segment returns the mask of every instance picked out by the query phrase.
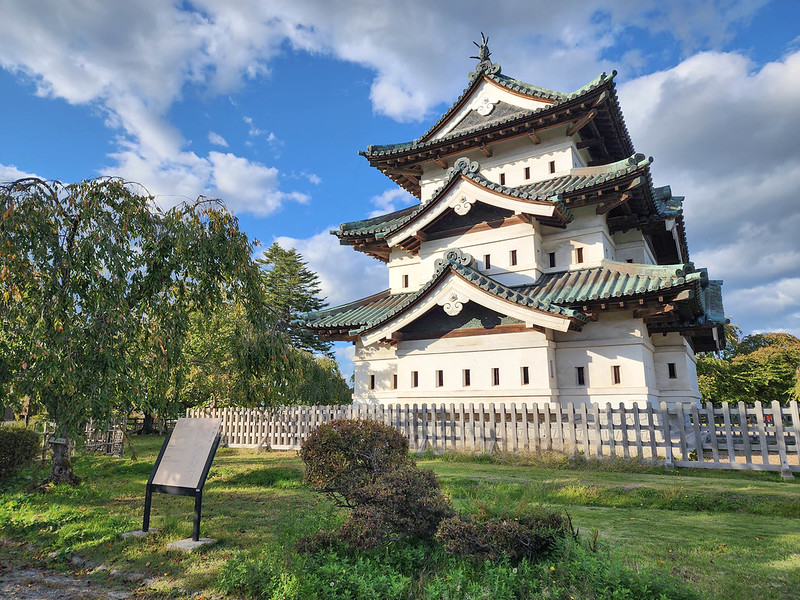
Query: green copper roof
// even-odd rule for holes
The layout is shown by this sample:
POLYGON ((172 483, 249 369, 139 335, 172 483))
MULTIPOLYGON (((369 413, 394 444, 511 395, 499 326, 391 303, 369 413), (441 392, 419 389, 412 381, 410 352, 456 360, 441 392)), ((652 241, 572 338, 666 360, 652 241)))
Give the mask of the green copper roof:
POLYGON ((337 230, 330 230, 333 235, 366 235, 392 231, 409 220, 410 215, 416 214, 419 210, 421 205, 415 205, 403 209, 368 219, 350 222, 342 223, 337 230))
POLYGON ((394 314, 395 308, 406 305, 407 300, 418 297, 418 292, 401 293, 390 295, 389 289, 367 298, 343 305, 301 315, 299 324, 317 329, 336 328, 357 328, 380 322, 389 314, 394 314))
POLYGON ((705 269, 695 270, 691 263, 674 265, 652 265, 634 264, 605 260, 597 267, 543 275, 535 284, 510 287, 502 284, 447 254, 447 258, 441 260, 435 276, 416 292, 389 294, 388 290, 360 301, 304 315, 302 323, 312 329, 350 328, 349 334, 355 335, 377 326, 403 311, 418 300, 451 269, 473 284, 490 293, 524 306, 566 316, 580 322, 587 322, 586 317, 579 311, 568 306, 597 301, 630 298, 688 285, 697 291, 702 321, 712 323, 725 322, 719 281, 708 281, 705 269))
POLYGON ((314 329, 335 329, 350 328, 349 335, 355 335, 376 327, 402 312, 421 298, 449 272, 455 272, 469 282, 487 292, 525 307, 561 315, 582 323, 588 322, 587 318, 578 311, 546 302, 502 284, 476 270, 464 262, 462 253, 450 250, 445 257, 437 262, 437 269, 433 277, 415 292, 390 294, 388 290, 367 298, 344 305, 302 315, 299 321, 301 325, 314 329))
POLYGON ((481 73, 490 80, 509 90, 535 98, 553 100, 552 104, 531 110, 523 109, 512 113, 504 120, 496 120, 481 123, 470 129, 452 132, 438 139, 432 139, 433 133, 456 112, 463 102, 479 84, 480 78, 476 76, 451 107, 424 134, 414 141, 396 144, 380 145, 369 145, 366 151, 359 153, 369 158, 370 157, 389 155, 409 149, 423 148, 429 145, 494 126, 506 121, 510 122, 525 117, 546 111, 586 94, 601 86, 613 81, 617 71, 613 71, 610 76, 603 73, 587 84, 571 93, 562 93, 531 85, 503 75, 485 72, 481 73))
POLYGON ((720 340, 722 344, 721 348, 708 347, 697 351, 714 350, 724 348, 724 333, 721 327, 730 321, 725 317, 721 291, 722 280, 708 280, 699 297, 703 312, 698 316, 680 321, 648 324, 649 329, 653 331, 677 331, 690 329, 705 330, 720 328, 720 340))
POLYGON ((456 178, 463 176, 490 190, 498 192, 510 197, 524 200, 553 203, 568 222, 572 220, 572 215, 563 202, 561 195, 582 190, 622 177, 642 168, 648 167, 652 162, 652 158, 646 158, 641 154, 635 154, 629 158, 602 166, 574 169, 571 174, 517 187, 509 187, 490 181, 478 173, 478 165, 467 160, 456 161, 456 165, 449 170, 448 178, 442 186, 435 191, 430 199, 423 203, 384 215, 365 220, 342 223, 338 229, 330 232, 338 236, 356 236, 373 235, 377 238, 382 238, 406 224, 433 204, 447 191, 456 178))
POLYGON ((604 260, 600 267, 568 271, 543 275, 535 284, 518 288, 520 292, 530 295, 548 303, 559 304, 572 304, 609 299, 617 299, 660 291, 702 279, 702 272, 694 272, 692 264, 668 265, 643 265, 604 260))
POLYGON ((653 159, 637 153, 625 159, 602 166, 574 169, 570 174, 541 181, 521 186, 515 189, 532 198, 543 199, 571 192, 589 188, 628 174, 652 164, 653 159))

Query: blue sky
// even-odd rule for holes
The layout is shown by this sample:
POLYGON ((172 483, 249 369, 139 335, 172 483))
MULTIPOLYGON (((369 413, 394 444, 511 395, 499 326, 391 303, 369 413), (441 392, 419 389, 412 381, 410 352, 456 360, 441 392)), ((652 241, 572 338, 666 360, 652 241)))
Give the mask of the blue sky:
MULTIPOLYGON (((800 336, 800 151, 795 139, 800 131, 800 3, 795 0, 751 1, 628 0, 455 2, 355 0, 189 1, 5 0, 0 28, 0 181, 30 175, 70 181, 115 174, 142 183, 165 207, 200 194, 220 197, 236 212, 245 231, 268 246, 273 240, 296 247, 320 275, 327 298, 335 305, 387 287, 384 265, 339 244, 327 231, 340 223, 403 207, 413 200, 356 154, 368 145, 406 141, 420 136, 466 87, 481 30, 489 36, 493 58, 506 74, 545 87, 571 92, 604 71, 616 70, 620 102, 637 151, 654 156, 653 181, 683 196, 691 259, 722 280, 726 313, 747 332, 784 330, 800 336)), ((349 351, 339 350, 346 371, 349 351)))

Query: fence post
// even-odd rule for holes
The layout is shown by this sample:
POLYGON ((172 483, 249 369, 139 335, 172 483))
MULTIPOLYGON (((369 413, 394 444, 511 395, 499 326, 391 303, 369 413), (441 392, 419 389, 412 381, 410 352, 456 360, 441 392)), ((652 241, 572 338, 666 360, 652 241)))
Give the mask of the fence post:
POLYGON ((707 421, 710 438, 713 461, 716 463, 720 462, 718 443, 716 417, 715 409, 711 401, 706 402, 707 421))
POLYGON ((759 443, 762 459, 762 464, 766 465, 769 464, 768 447, 768 440, 765 425, 762 401, 756 400, 754 404, 754 410, 756 419, 756 423, 759 439, 759 443))
POLYGON ((674 469, 674 462, 670 426, 669 410, 666 402, 662 401, 660 404, 659 417, 661 421, 662 432, 665 444, 665 467, 668 471, 674 469))
POLYGON ((792 480, 794 477, 789 466, 786 448, 783 425, 783 413, 782 408, 779 402, 774 400, 771 404, 771 408, 777 443, 779 454, 781 469, 781 477, 785 480, 792 480))
MULTIPOLYGON (((630 458, 627 415, 626 407, 623 402, 619 402, 620 415, 621 437, 621 444, 623 448, 623 458, 628 459, 630 458)), ((636 407, 634 405, 634 412, 636 411, 636 407)))
POLYGON ((798 409, 798 401, 791 401, 789 404, 789 409, 792 421, 792 426, 790 430, 793 434, 795 449, 798 459, 798 463, 800 463, 800 412, 798 409))

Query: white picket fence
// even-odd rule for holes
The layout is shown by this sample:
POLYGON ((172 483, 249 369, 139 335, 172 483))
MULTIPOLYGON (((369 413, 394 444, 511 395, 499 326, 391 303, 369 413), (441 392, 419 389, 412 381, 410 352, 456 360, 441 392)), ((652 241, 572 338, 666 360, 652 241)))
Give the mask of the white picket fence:
POLYGON ((571 453, 579 452, 588 457, 621 457, 663 461, 666 466, 780 471, 786 477, 800 470, 800 418, 797 401, 784 406, 774 401, 770 406, 756 402, 752 405, 684 405, 680 404, 640 407, 581 405, 550 403, 541 405, 523 406, 490 403, 449 405, 404 404, 382 405, 294 406, 266 409, 227 408, 187 410, 187 417, 221 417, 223 444, 233 447, 298 449, 311 431, 321 424, 340 418, 374 419, 394 427, 408 437, 411 450, 490 452, 535 452, 553 450, 571 453))

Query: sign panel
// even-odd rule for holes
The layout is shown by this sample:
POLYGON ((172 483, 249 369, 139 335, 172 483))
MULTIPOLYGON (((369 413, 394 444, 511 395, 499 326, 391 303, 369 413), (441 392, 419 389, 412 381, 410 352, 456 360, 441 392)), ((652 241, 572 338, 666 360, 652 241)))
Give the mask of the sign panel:
POLYGON ((204 468, 211 452, 222 421, 220 418, 179 418, 152 480, 152 485, 160 485, 190 488, 199 488, 204 468))

